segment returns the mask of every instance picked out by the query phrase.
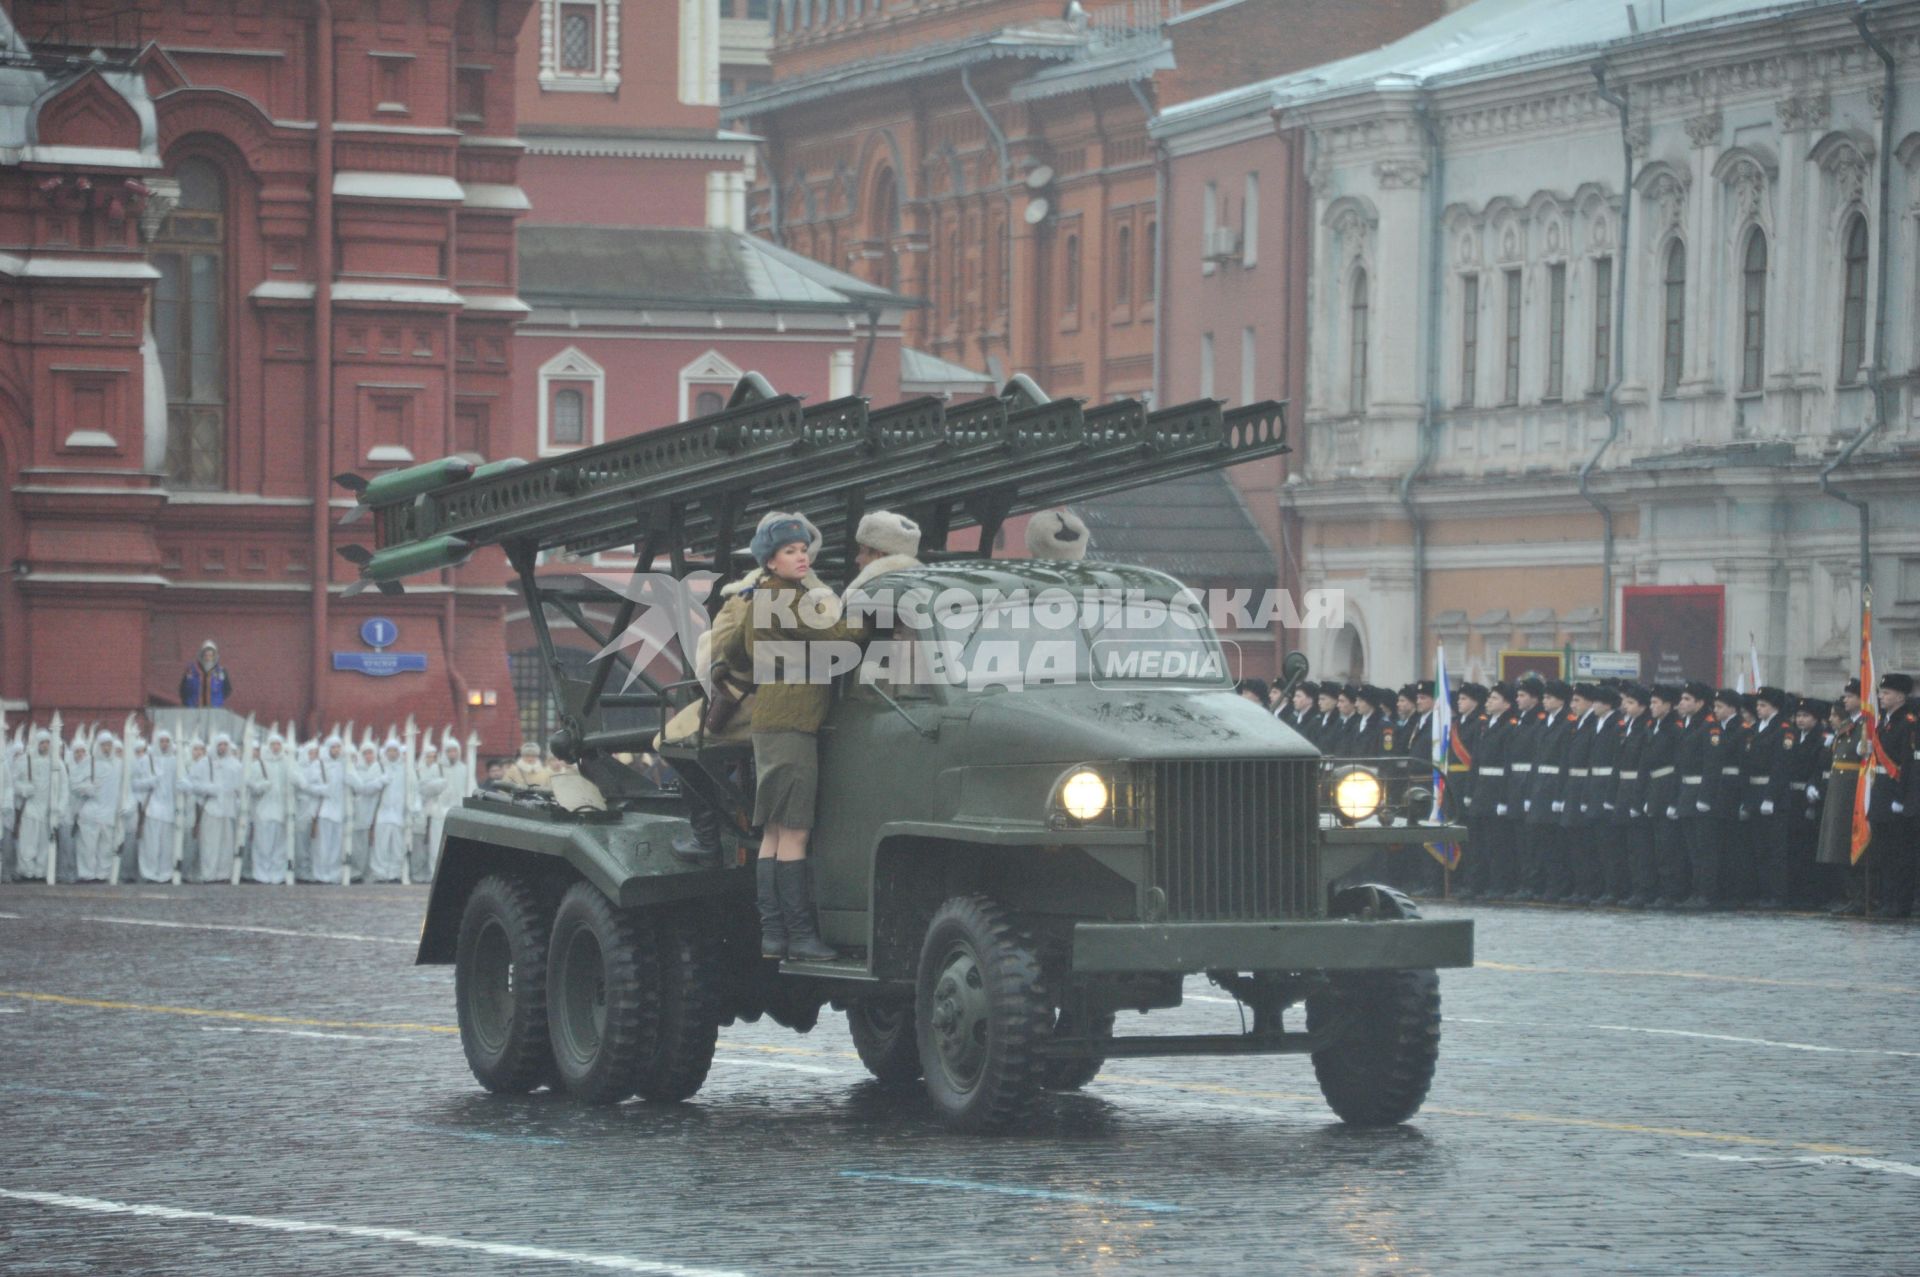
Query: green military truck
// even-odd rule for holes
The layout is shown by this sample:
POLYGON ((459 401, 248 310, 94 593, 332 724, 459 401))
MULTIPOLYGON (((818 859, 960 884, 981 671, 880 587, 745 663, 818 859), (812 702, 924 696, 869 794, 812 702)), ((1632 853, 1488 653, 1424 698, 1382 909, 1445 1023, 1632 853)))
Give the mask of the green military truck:
POLYGON ((1347 880, 1383 844, 1464 841, 1464 830, 1423 821, 1432 797, 1401 760, 1325 761, 1309 743, 1233 691, 1217 639, 1202 621, 1180 633, 1181 661, 1100 659, 1166 641, 1165 617, 1187 597, 1178 581, 1139 567, 942 554, 950 534, 972 526, 989 548, 1008 517, 1285 451, 1283 404, 1145 406, 1051 400, 1021 377, 1000 396, 953 406, 928 398, 873 411, 858 397, 808 407, 750 375, 719 414, 533 464, 392 473, 356 489, 376 520, 377 549, 349 552, 366 583, 393 591, 399 577, 499 543, 517 575, 561 704, 553 750, 578 770, 548 790, 485 790, 449 814, 418 953, 420 964, 453 964, 462 1048, 482 1087, 507 1094, 551 1085, 587 1103, 686 1100, 703 1085, 722 1026, 763 1017, 806 1033, 827 1006, 845 1012, 861 1061, 883 1082, 923 1085, 938 1113, 960 1130, 1017 1126, 1046 1091, 1084 1086, 1109 1058, 1208 1054, 1307 1054, 1330 1107, 1349 1124, 1397 1124, 1419 1110, 1436 1066, 1440 1027, 1437 968, 1472 964, 1471 922, 1423 920, 1403 894, 1347 880), (862 511, 884 506, 920 522, 927 567, 882 577, 901 612, 930 618, 887 639, 969 656, 982 633, 1030 649, 1008 598, 1047 594, 1051 624, 1084 658, 1069 675, 1041 680, 843 678, 821 738, 821 814, 810 845, 822 934, 843 956, 828 962, 762 960, 752 882, 751 747, 693 739, 658 746, 674 777, 622 760, 654 747, 666 716, 700 689, 605 656, 582 671, 559 657, 550 626, 562 619, 609 653, 641 614, 643 591, 617 597, 575 573, 540 572, 543 555, 624 549, 678 577, 728 567, 762 512, 802 510, 844 551, 862 511), (1118 1016, 1180 1006, 1187 977, 1201 973, 1244 1004, 1240 1033, 1118 1034, 1118 1016), (718 855, 688 857, 690 816, 718 813, 718 855), (1160 608, 1088 618, 1118 592, 1160 608))

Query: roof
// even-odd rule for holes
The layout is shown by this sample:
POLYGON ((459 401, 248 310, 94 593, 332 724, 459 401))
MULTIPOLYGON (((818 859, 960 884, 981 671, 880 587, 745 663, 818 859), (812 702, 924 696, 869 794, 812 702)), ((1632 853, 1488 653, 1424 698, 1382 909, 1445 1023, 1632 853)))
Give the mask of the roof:
POLYGON ((910 388, 917 390, 923 387, 981 387, 985 393, 992 393, 994 380, 992 376, 943 359, 930 353, 902 346, 900 379, 904 393, 910 388))
POLYGON ((533 304, 710 309, 728 307, 761 309, 865 312, 873 309, 917 307, 918 301, 884 290, 759 238, 732 231, 681 227, 614 227, 522 224, 518 229, 520 297, 533 304))
POLYGON ((1086 591, 1138 591, 1144 598, 1169 600, 1178 596, 1184 584, 1157 571, 1125 563, 1098 561, 1066 562, 1033 560, 1028 558, 960 558, 923 567, 888 573, 881 577, 891 588, 902 593, 912 590, 936 597, 950 590, 980 596, 993 592, 1005 596, 1057 589, 1076 593, 1086 591))
POLYGON ((1089 34, 1062 21, 1044 21, 1021 27, 1010 27, 949 41, 912 48, 897 53, 840 64, 809 75, 786 78, 722 104, 722 118, 731 121, 749 119, 829 97, 951 72, 971 65, 1002 59, 1068 60, 1077 57, 1089 42, 1089 34))
POLYGON ((33 162, 85 165, 100 168, 150 170, 159 168, 157 117, 143 77, 123 63, 106 61, 104 54, 88 59, 59 56, 39 57, 19 34, 4 8, 0 8, 0 165, 33 162), (76 80, 96 72, 109 89, 121 97, 139 120, 140 136, 138 148, 47 145, 40 143, 39 116, 41 109, 76 80))
POLYGON ((1217 469, 1170 480, 1075 506, 1093 533, 1091 552, 1103 559, 1137 564, 1162 571, 1190 585, 1228 584, 1270 589, 1279 578, 1276 558, 1228 476, 1217 469))
POLYGON ((1154 125, 1155 135, 1168 136, 1232 114, 1305 105, 1369 91, 1406 91, 1468 82, 1531 67, 1589 59, 1609 49, 1661 39, 1679 33, 1826 8, 1858 8, 1828 0, 1648 0, 1610 4, 1587 0, 1477 0, 1387 45, 1354 56, 1169 107, 1154 125))

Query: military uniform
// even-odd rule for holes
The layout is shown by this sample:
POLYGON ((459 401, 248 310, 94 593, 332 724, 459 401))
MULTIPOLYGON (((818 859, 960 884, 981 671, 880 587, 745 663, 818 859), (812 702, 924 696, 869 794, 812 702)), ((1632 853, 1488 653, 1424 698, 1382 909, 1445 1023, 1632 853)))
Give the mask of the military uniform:
POLYGON ((1914 681, 1904 674, 1890 674, 1881 679, 1881 688, 1908 693, 1909 699, 1891 710, 1882 711, 1878 720, 1879 749, 1872 761, 1873 781, 1868 815, 1873 837, 1866 851, 1869 887, 1879 881, 1878 900, 1868 899, 1868 911, 1875 916, 1903 918, 1911 915, 1916 878, 1914 837, 1916 817, 1920 817, 1920 714, 1910 697, 1914 681))
POLYGON ((1717 777, 1722 744, 1722 727, 1710 712, 1703 711, 1682 719, 1680 742, 1677 755, 1677 817, 1682 829, 1688 864, 1689 895, 1677 904, 1684 908, 1705 909, 1717 898, 1720 887, 1719 862, 1719 828, 1712 818, 1715 788, 1709 786, 1709 773, 1717 777))
MULTIPOLYGON (((1629 907, 1643 908, 1659 893, 1653 854, 1653 827, 1647 809, 1648 782, 1643 764, 1652 720, 1647 714, 1630 715, 1625 709, 1615 718, 1615 763, 1613 827, 1612 836, 1621 844, 1610 860, 1607 894, 1629 907)), ((1644 704, 1644 694, 1634 698, 1644 704)), ((1633 688, 1634 693, 1644 693, 1645 689, 1633 688)))
POLYGON ((1508 860, 1512 877, 1508 887, 1508 898, 1524 901, 1534 899, 1534 879, 1537 865, 1536 842, 1529 822, 1536 764, 1541 752, 1549 713, 1536 702, 1532 709, 1516 709, 1514 734, 1508 747, 1505 803, 1508 808, 1509 832, 1508 860))
POLYGON ((1691 895, 1687 847, 1679 817, 1682 798, 1678 764, 1681 746, 1687 730, 1686 721, 1671 707, 1678 698, 1678 690, 1670 685, 1656 689, 1654 694, 1671 708, 1663 715, 1649 717, 1641 766, 1644 780, 1655 883, 1648 906, 1661 909, 1676 906, 1691 895))
POLYGON ((1737 713, 1737 702, 1732 702, 1733 709, 1721 711, 1717 705, 1715 717, 1721 732, 1709 739, 1706 784, 1711 810, 1708 818, 1717 867, 1715 892, 1708 897, 1710 905, 1730 908, 1750 898, 1753 854, 1741 836, 1740 819, 1746 792, 1742 767, 1746 730, 1737 713))
POLYGON ((1775 712, 1763 718, 1745 738, 1742 751, 1743 813, 1753 836, 1744 841, 1753 869, 1754 890, 1748 901, 1762 908, 1781 908, 1791 896, 1789 857, 1790 821, 1796 817, 1788 802, 1791 781, 1790 756, 1799 742, 1799 731, 1785 718, 1788 705, 1785 693, 1776 688, 1762 688, 1756 698, 1775 712))
MULTIPOLYGON (((1544 901, 1562 901, 1572 894, 1571 863, 1567 854, 1565 828, 1568 758, 1576 721, 1570 709, 1544 710, 1534 741, 1533 775, 1524 805, 1528 833, 1532 838, 1532 897, 1544 901)), ((1564 683, 1548 683, 1548 694, 1563 697, 1571 692, 1564 683)))
POLYGON ((1830 870, 1817 863, 1817 847, 1823 803, 1821 784, 1829 765, 1833 737, 1825 726, 1829 710, 1825 702, 1802 699, 1795 710, 1799 739, 1787 758, 1787 810, 1790 905, 1803 908, 1828 906, 1840 893, 1830 870))

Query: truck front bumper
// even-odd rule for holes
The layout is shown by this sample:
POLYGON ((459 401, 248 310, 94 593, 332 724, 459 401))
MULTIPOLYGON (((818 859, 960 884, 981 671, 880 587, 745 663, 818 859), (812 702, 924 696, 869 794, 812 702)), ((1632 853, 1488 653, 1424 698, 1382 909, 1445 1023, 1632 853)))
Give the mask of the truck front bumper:
POLYGON ((1076 923, 1073 932, 1072 965, 1075 973, 1244 971, 1307 971, 1470 967, 1473 963, 1473 922, 1464 920, 1342 920, 1275 922, 1076 923))

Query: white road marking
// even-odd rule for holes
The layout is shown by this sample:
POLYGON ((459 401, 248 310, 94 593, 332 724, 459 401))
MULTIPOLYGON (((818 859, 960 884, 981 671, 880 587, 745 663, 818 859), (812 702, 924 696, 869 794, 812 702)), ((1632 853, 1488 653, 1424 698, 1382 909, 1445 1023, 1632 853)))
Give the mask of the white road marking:
POLYGON ((802 1064, 740 1058, 732 1056, 716 1055, 714 1064, 738 1067, 768 1069, 825 1075, 854 1074, 856 1070, 802 1064))
POLYGON ((1761 1165, 1782 1165, 1803 1164, 1821 1166, 1843 1166, 1920 1178, 1920 1165, 1879 1158, 1830 1154, 1783 1157, 1767 1157, 1727 1154, 1687 1153, 1682 1156, 1694 1159, 1761 1165))
POLYGON ((411 1229, 352 1225, 276 1217, 202 1211, 150 1204, 125 1203, 86 1196, 0 1188, 0 1198, 84 1212, 186 1222, 201 1222, 295 1234, 326 1234, 439 1250, 463 1251, 524 1260, 562 1263, 632 1273, 659 1274, 668 1277, 745 1277, 735 1270, 720 1270, 607 1254, 564 1250, 550 1247, 494 1242, 419 1232, 411 1229))
POLYGON ((81 921, 95 923, 177 929, 258 934, 309 939, 320 939, 413 946, 418 943, 414 939, 233 924, 210 924, 96 915, 26 915, 15 913, 0 913, 0 919, 15 920, 81 921))
POLYGON ((1609 1024, 1561 1025, 1542 1023, 1523 1023, 1481 1018, 1445 1016, 1444 1023, 1529 1029, 1557 1033, 1578 1029, 1658 1036, 1667 1036, 1807 1052, 1867 1055, 1897 1058, 1920 1059, 1920 1051, 1874 1048, 1847 1047, 1663 1028, 1609 1024))
POLYGON ((199 1031, 209 1033, 250 1034, 270 1034, 302 1038, 331 1039, 368 1042, 383 1042, 417 1044, 424 1042, 425 1038, 375 1035, 367 1035, 321 1031, 230 1026, 201 1026, 199 1031))

